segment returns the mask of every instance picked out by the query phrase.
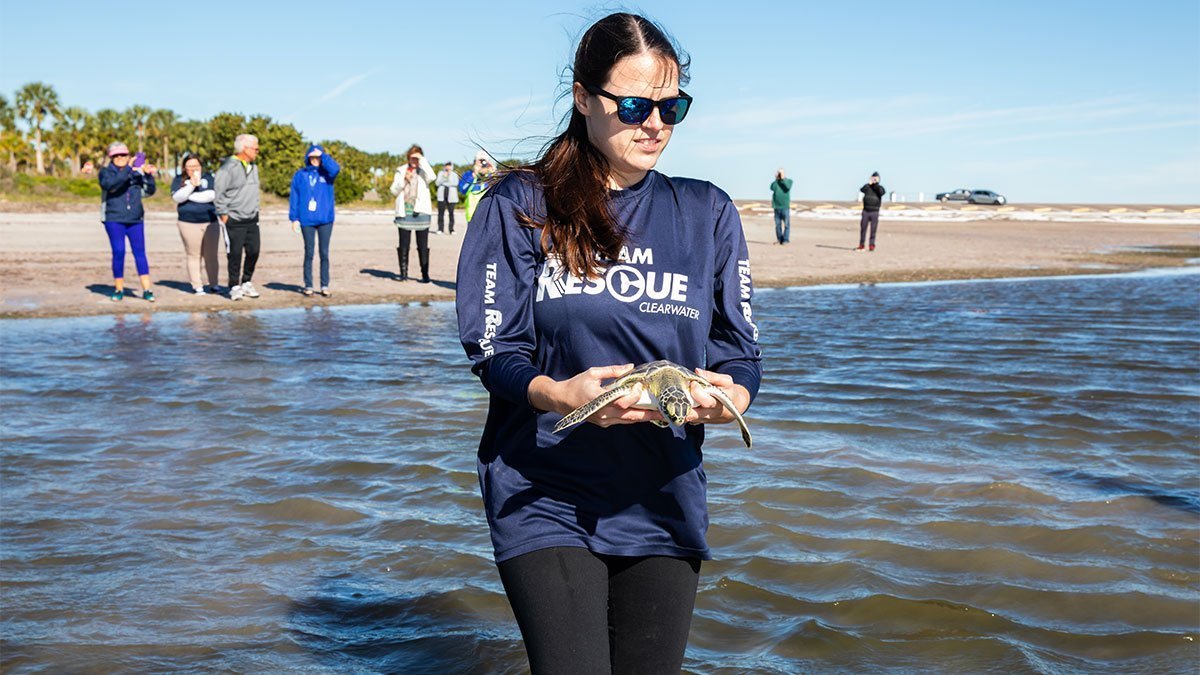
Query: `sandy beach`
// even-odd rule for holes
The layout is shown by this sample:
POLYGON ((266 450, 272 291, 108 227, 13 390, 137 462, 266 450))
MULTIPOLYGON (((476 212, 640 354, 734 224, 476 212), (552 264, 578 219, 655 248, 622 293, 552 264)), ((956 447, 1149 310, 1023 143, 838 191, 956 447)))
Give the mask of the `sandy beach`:
MULTIPOLYGON (((1107 207, 1036 205, 1001 209, 919 204, 884 206, 875 253, 854 253, 859 230, 854 204, 806 203, 794 207, 790 245, 776 246, 769 204, 739 202, 758 287, 1042 275, 1116 271, 1179 265, 1200 254, 1200 214, 1186 207, 1107 207)), ((463 239, 462 212, 455 236, 430 236, 432 284, 396 281, 396 234, 389 209, 342 209, 332 238, 332 298, 306 298, 301 295, 302 237, 292 232, 283 209, 265 210, 262 221, 262 253, 254 279, 263 297, 235 302, 220 296, 193 296, 185 271, 183 249, 172 211, 152 210, 147 217, 147 249, 158 302, 151 304, 131 294, 119 304, 107 299, 111 288, 108 244, 94 208, 4 209, 0 213, 4 250, 0 257, 8 281, 0 291, 0 318, 69 316, 170 311, 201 312, 331 304, 369 304, 453 299, 458 252, 463 239)), ((127 288, 138 288, 131 255, 127 260, 127 288)), ((415 252, 410 263, 410 275, 418 271, 415 252)), ((222 261, 222 286, 227 281, 222 261)))

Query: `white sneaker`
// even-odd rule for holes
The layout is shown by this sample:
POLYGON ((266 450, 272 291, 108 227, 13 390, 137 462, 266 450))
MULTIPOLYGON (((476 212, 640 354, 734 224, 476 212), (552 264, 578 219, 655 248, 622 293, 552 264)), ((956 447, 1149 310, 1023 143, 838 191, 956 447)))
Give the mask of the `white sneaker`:
POLYGON ((260 293, 255 289, 251 282, 247 281, 242 284, 241 287, 246 297, 250 298, 255 299, 260 297, 260 293))
POLYGON ((234 286, 230 288, 229 296, 231 300, 236 301, 242 300, 243 296, 243 291, 242 286, 234 286))
POLYGON ((203 295, 207 295, 207 293, 203 286, 197 286, 193 289, 195 295, 201 296, 203 295))

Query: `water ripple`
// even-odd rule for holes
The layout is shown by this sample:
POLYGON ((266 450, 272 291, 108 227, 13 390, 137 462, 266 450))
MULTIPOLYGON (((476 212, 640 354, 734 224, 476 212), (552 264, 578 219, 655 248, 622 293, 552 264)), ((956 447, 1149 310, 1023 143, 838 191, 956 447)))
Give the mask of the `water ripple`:
MULTIPOLYGON (((749 419, 757 444, 748 452, 725 430, 709 435, 706 453, 714 560, 704 565, 686 668, 703 673, 872 672, 876 671, 1177 672, 1192 670, 1200 655, 1200 492, 1195 481, 1200 422, 1200 279, 1194 275, 764 292, 757 307, 768 373, 749 419)), ((525 672, 522 646, 496 574, 478 492, 474 455, 488 397, 469 374, 453 334, 454 308, 438 304, 7 322, 0 336, 0 401, 6 414, 0 429, 0 588, 6 605, 0 636, 5 672, 220 671, 247 672, 525 672)))

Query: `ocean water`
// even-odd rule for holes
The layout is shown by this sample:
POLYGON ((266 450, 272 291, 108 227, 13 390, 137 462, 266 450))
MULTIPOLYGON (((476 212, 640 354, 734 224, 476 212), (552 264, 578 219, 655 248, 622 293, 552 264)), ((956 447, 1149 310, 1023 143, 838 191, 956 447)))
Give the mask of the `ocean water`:
MULTIPOLYGON (((895 672, 1195 672, 1200 646, 1200 274, 1181 274, 762 291, 757 302, 767 378, 748 416, 756 446, 747 452, 733 427, 710 429, 706 451, 715 560, 704 565, 685 668, 699 673, 895 672)), ((488 402, 456 343, 452 305, 435 304, 14 321, 0 323, 0 600, 0 656, 3 672, 380 672, 517 673, 526 670, 520 638, 495 573, 474 470, 474 453, 488 402)))

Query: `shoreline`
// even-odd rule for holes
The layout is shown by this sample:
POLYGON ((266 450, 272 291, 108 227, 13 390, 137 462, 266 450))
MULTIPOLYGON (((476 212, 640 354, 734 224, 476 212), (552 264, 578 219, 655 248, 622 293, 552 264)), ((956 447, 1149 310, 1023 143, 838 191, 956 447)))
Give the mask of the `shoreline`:
MULTIPOLYGON (((265 210, 262 220, 263 248, 254 280, 263 297, 235 302, 221 296, 194 296, 186 279, 183 250, 172 213, 150 213, 146 219, 147 245, 157 302, 152 304, 132 295, 117 303, 107 299, 112 287, 108 242, 93 210, 58 213, 0 213, 0 231, 6 243, 0 257, 8 281, 0 287, 0 319, 42 318, 168 312, 213 312, 313 306, 392 304, 452 300, 463 224, 459 213, 454 236, 430 236, 432 284, 396 281, 396 233, 388 210, 340 211, 332 241, 331 298, 301 296, 300 272, 303 250, 300 236, 292 233, 283 210, 265 210)), ((1152 223, 1107 219, 1089 222, 1004 220, 902 220, 882 213, 877 252, 853 253, 858 235, 857 218, 793 215, 791 244, 776 246, 772 216, 744 207, 741 212, 756 288, 1009 278, 1110 273, 1183 266, 1200 257, 1200 221, 1194 218, 1173 222, 1152 223)), ((127 256, 127 288, 137 288, 131 256, 127 256)), ((409 273, 419 273, 414 252, 409 273)))
MULTIPOLYGON (((869 286, 903 286, 1071 279, 1128 277, 1135 276, 1158 276, 1155 272, 1162 272, 1164 276, 1200 274, 1200 265, 1180 265, 1176 266, 1131 269, 1057 270, 1030 270, 1030 275, 983 276, 932 278, 917 280, 892 280, 835 282, 823 281, 819 283, 763 286, 756 284, 755 293, 800 290, 846 290, 869 286)), ((422 305, 453 302, 453 297, 399 297, 393 301, 349 302, 307 302, 290 304, 248 305, 210 309, 173 309, 83 314, 53 314, 12 316, 0 314, 0 322, 28 320, 37 321, 51 321, 65 319, 90 319, 94 318, 155 315, 176 316, 198 314, 295 310, 305 310, 317 308, 367 308, 390 305, 395 306, 422 305)))

